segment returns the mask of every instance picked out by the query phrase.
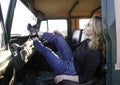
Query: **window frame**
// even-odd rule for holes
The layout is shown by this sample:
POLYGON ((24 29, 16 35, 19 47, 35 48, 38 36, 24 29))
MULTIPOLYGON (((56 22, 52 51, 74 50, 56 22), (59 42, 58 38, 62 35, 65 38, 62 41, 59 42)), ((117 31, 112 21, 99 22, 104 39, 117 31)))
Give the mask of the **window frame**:
POLYGON ((0 47, 0 51, 7 49, 8 45, 7 47, 7 34, 4 23, 2 10, 1 5, 0 6, 0 20, 1 32, 2 30, 1 35, 2 33, 1 38, 2 38, 0 42, 0 44, 4 45, 0 47))

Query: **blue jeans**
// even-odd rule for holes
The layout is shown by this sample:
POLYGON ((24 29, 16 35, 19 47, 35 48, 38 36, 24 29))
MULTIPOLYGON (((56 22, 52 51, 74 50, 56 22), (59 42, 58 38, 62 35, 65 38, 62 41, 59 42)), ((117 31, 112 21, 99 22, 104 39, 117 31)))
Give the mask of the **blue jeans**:
POLYGON ((36 48, 39 52, 43 54, 47 61, 50 65, 52 69, 53 69, 56 74, 64 74, 71 75, 75 75, 76 73, 73 62, 73 53, 71 49, 66 41, 62 35, 58 33, 54 35, 51 33, 44 33, 42 37, 48 41, 54 43, 56 45, 59 55, 59 56, 53 52, 50 48, 44 46, 37 40, 36 39, 33 43, 36 48))

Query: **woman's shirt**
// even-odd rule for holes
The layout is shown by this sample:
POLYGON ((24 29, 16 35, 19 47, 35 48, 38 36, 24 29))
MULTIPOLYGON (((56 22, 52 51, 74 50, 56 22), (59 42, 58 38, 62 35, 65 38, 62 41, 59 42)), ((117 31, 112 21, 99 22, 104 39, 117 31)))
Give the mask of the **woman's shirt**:
POLYGON ((95 73, 96 69, 100 62, 100 58, 102 53, 102 51, 97 49, 98 50, 92 50, 88 48, 88 45, 89 39, 87 39, 83 41, 78 47, 75 51, 74 54, 75 55, 74 60, 74 64, 77 74, 78 74, 80 83, 85 83, 92 79, 95 73))

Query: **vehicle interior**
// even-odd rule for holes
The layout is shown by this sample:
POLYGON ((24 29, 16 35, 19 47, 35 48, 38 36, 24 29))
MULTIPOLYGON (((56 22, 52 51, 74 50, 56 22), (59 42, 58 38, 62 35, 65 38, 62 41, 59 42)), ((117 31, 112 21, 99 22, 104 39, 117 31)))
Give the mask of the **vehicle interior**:
MULTIPOLYGON (((11 8, 8 13, 8 19, 6 23, 6 28, 9 29, 7 35, 9 48, 11 52, 11 58, 9 63, 4 74, 1 76, 3 76, 0 81, 0 84, 3 85, 6 83, 5 85, 52 85, 56 85, 54 81, 55 74, 49 65, 44 58, 42 54, 37 51, 33 45, 33 39, 37 37, 38 39, 42 41, 42 43, 50 48, 54 51, 57 52, 57 50, 54 44, 46 41, 40 37, 41 34, 48 31, 52 32, 54 30, 60 30, 61 34, 63 34, 68 43, 73 51, 75 50, 77 45, 82 41, 82 32, 83 28, 80 28, 80 19, 89 19, 93 16, 102 16, 101 9, 101 0, 15 0, 11 0, 11 5, 10 3, 11 8), (21 21, 16 21, 21 25, 17 25, 17 29, 16 26, 15 28, 12 22, 15 21, 11 18, 15 17, 15 13, 14 12, 17 8, 18 3, 19 1, 23 5, 32 13, 34 17, 32 19, 35 21, 34 24, 28 21, 26 25, 26 29, 28 33, 27 35, 12 34, 12 28, 14 28, 17 30, 22 30, 21 21), (52 24, 56 24, 55 22, 57 22, 56 20, 63 20, 64 23, 66 23, 66 27, 64 31, 64 28, 60 29, 58 24, 57 23, 58 28, 54 27, 52 28, 56 28, 51 31, 50 30, 50 24, 49 26, 51 20, 55 20, 54 23, 52 24), (32 31, 29 29, 33 29, 37 31, 32 31), (13 14, 14 14, 14 16, 10 16, 13 14), (7 23, 9 22, 10 24, 7 23), (11 14, 10 13, 11 10, 11 14)), ((105 75, 104 78, 97 80, 91 81, 84 84, 81 84, 69 81, 63 81, 58 84, 60 85, 96 85, 98 84, 94 84, 98 81, 102 81, 100 85, 105 85, 105 75)), ((18 10, 21 14, 20 18, 22 18, 22 16, 25 20, 27 16, 23 10, 18 10), (21 15, 23 14, 24 16, 21 15)), ((14 29, 13 32, 15 31, 14 29)))

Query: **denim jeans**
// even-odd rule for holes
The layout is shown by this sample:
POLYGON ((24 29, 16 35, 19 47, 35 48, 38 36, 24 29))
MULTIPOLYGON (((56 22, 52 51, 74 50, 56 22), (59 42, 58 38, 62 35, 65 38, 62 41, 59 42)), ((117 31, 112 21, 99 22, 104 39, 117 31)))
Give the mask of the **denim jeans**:
POLYGON ((76 75, 76 73, 73 62, 73 53, 71 49, 66 41, 62 35, 58 33, 54 35, 51 33, 44 33, 42 36, 43 38, 50 42, 54 43, 56 45, 59 55, 59 56, 56 54, 49 48, 42 45, 41 44, 38 40, 35 40, 33 43, 36 48, 39 52, 43 54, 47 61, 50 65, 52 69, 53 69, 56 74, 63 74, 72 75, 76 75))

